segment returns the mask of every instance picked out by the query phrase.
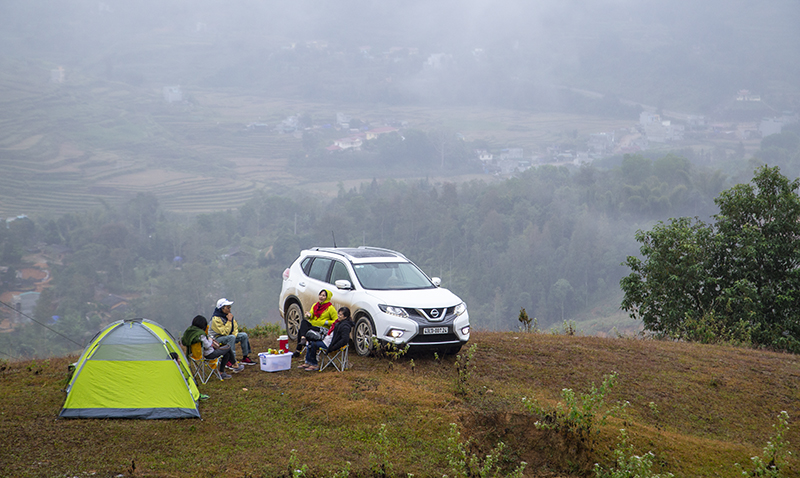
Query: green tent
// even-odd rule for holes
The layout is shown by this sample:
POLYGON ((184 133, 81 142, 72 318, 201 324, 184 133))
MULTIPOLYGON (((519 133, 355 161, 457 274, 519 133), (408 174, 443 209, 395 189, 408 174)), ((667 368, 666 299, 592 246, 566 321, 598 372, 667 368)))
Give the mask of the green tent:
POLYGON ((160 325, 147 319, 132 319, 112 323, 95 336, 77 361, 70 381, 66 389, 67 397, 59 416, 66 418, 134 418, 143 419, 188 418, 200 417, 197 404, 200 394, 192 377, 188 362, 182 350, 168 331, 160 325))

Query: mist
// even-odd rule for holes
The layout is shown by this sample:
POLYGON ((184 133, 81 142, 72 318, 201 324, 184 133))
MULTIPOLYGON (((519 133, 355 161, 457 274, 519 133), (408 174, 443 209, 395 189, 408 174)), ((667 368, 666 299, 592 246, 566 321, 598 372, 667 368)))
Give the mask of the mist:
MULTIPOLYGON (((791 178, 800 176, 797 134, 800 91, 800 7, 795 0, 676 2, 620 0, 556 1, 237 1, 5 0, 0 3, 0 212, 8 227, 0 232, 0 295, 11 297, 36 290, 45 300, 27 312, 43 320, 62 316, 57 326, 91 336, 102 322, 129 316, 145 316, 180 329, 190 314, 204 313, 217 297, 236 297, 246 326, 278 320, 275 304, 282 272, 302 248, 331 245, 332 231, 341 245, 370 245, 400 250, 468 303, 477 328, 513 330, 522 308, 545 328, 570 320, 593 321, 591 333, 632 326, 619 311, 621 262, 637 252, 634 235, 660 221, 685 216, 708 218, 717 212, 713 198, 729 186, 748 181, 758 163, 777 165, 791 178), (39 264, 56 264, 47 293, 31 277, 51 277, 39 264), (101 304, 110 297, 129 306, 110 310, 101 304)), ((24 350, 49 349, 42 343, 30 342, 24 350)))
POLYGON ((98 77, 153 86, 168 84, 245 88, 266 95, 312 96, 315 100, 339 101, 343 98, 336 81, 369 84, 390 79, 394 95, 344 97, 355 101, 392 101, 407 104, 439 103, 559 109, 553 86, 579 87, 651 105, 681 107, 702 114, 739 89, 748 89, 772 100, 778 110, 794 107, 798 93, 800 8, 792 1, 749 2, 745 1, 673 2, 610 0, 580 1, 460 1, 282 2, 248 1, 229 3, 210 1, 127 2, 107 1, 40 2, 6 1, 0 8, 3 54, 30 60, 41 60, 98 77), (295 76, 286 64, 299 64, 304 73, 314 72, 314 78, 295 76))

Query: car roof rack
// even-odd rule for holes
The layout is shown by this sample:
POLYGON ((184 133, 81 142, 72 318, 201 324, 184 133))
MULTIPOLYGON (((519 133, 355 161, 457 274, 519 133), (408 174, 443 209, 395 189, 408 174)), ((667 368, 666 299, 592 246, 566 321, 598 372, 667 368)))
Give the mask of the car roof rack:
POLYGON ((405 259, 408 259, 405 255, 399 252, 392 250, 389 249, 370 246, 359 246, 358 249, 372 250, 384 252, 394 254, 405 259))
POLYGON ((371 251, 380 252, 388 256, 388 255, 406 260, 411 262, 406 256, 399 252, 385 248, 374 247, 370 246, 346 247, 337 248, 331 247, 323 247, 318 246, 309 248, 309 250, 325 252, 335 254, 352 259, 365 257, 357 253, 357 251, 371 251), (354 251, 354 254, 349 253, 354 251))

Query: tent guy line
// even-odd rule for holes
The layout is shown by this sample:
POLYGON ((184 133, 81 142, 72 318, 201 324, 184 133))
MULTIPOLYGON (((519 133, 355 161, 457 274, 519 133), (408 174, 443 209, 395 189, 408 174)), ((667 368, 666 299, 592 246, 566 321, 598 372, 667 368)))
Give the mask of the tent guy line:
POLYGON ((4 305, 19 314, 27 318, 41 326, 62 337, 80 347, 84 347, 84 345, 79 343, 72 339, 51 328, 44 324, 43 324, 32 317, 19 311, 15 308, 8 304, 0 300, 0 304, 4 305))

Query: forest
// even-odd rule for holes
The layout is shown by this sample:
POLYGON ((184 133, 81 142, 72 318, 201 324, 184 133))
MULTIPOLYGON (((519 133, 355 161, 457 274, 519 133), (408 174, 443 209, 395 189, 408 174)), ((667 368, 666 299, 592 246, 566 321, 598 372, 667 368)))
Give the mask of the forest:
POLYGON ((788 127, 784 133, 765 139, 757 157, 745 162, 738 173, 697 165, 677 152, 653 158, 639 154, 623 156, 614 166, 586 165, 576 168, 545 166, 532 168, 502 182, 433 183, 428 180, 375 180, 347 190, 341 183, 335 199, 324 199, 311 190, 296 190, 281 196, 259 191, 240 208, 195 215, 180 215, 162 209, 156 195, 140 193, 118 207, 109 205, 54 217, 26 217, 11 221, 0 232, 0 261, 5 265, 0 292, 26 286, 14 274, 28 255, 39 252, 48 257, 53 279, 40 297, 31 321, 0 337, 4 349, 13 357, 51 356, 79 350, 104 323, 126 317, 148 317, 179 333, 194 314, 210 314, 217 298, 224 296, 235 301, 238 320, 249 327, 278 320, 277 301, 282 272, 304 247, 374 245, 401 251, 467 302, 475 328, 485 330, 516 330, 519 326, 518 316, 522 307, 542 330, 573 322, 586 333, 621 333, 640 328, 620 311, 620 280, 630 271, 623 264, 627 256, 637 254, 636 233, 670 218, 695 217, 706 219, 718 212, 713 200, 725 189, 739 182, 748 182, 764 154, 785 171, 796 172, 800 157, 797 132, 788 127), (127 299, 127 306, 113 311, 102 302, 110 293, 127 299), (54 248, 62 252, 63 260, 55 260, 54 248), (606 320, 591 324, 592 315, 606 320))

